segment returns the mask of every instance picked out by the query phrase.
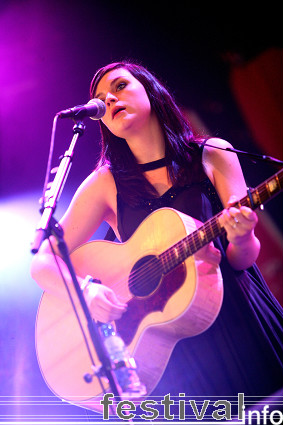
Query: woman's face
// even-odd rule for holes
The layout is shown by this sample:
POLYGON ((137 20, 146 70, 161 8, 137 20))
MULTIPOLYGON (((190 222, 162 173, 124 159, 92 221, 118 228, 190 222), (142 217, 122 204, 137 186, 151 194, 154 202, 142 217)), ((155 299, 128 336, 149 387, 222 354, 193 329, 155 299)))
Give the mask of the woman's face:
POLYGON ((104 101, 106 105, 106 112, 102 121, 113 134, 126 140, 138 134, 145 127, 149 125, 152 118, 151 107, 147 94, 142 84, 127 70, 123 68, 118 68, 107 73, 102 77, 97 86, 96 90, 95 97, 104 101))

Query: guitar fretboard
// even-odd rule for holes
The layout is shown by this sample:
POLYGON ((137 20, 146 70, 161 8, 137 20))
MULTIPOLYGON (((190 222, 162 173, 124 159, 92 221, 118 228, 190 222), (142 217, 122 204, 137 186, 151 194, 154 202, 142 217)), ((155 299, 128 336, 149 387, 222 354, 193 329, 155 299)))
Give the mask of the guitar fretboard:
MULTIPOLYGON (((225 233, 225 229, 220 225, 219 218, 222 213, 222 211, 215 216, 207 221, 200 227, 172 246, 162 253, 159 257, 163 268, 163 272, 167 273, 183 262, 183 261, 214 240, 221 235, 225 233)), ((283 184, 283 170, 280 171, 265 181, 254 189, 249 189, 246 196, 233 205, 238 208, 245 206, 250 207, 253 211, 281 192, 283 184)))

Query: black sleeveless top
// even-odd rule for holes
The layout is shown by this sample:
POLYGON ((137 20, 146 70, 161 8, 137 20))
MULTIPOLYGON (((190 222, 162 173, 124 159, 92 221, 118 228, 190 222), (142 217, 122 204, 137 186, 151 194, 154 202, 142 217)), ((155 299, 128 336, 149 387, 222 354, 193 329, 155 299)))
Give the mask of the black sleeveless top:
MULTIPOLYGON (((267 286, 256 266, 244 271, 235 271, 228 263, 225 253, 227 242, 226 238, 218 238, 214 244, 221 251, 222 260, 220 265, 224 284, 224 300, 220 313, 211 327, 201 335, 185 339, 177 343, 164 374, 153 394, 160 396, 166 394, 177 395, 181 392, 196 396, 236 396, 240 391, 249 396, 268 396, 283 386, 283 371, 282 367, 283 353, 282 337, 283 333, 283 313, 281 307, 267 286)), ((117 200, 118 216, 118 229, 123 241, 127 240, 146 217, 153 211, 162 207, 170 207, 189 215, 203 222, 207 220, 223 209, 221 202, 212 184, 202 170, 196 181, 182 187, 172 187, 160 197, 148 200, 141 200, 139 205, 135 207, 129 206, 122 198, 118 190, 117 200)))

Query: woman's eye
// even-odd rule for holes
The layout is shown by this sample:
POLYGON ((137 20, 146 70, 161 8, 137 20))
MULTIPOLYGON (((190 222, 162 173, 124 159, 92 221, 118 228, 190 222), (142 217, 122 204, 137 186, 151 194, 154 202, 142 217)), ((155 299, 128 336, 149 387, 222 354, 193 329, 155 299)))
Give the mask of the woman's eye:
POLYGON ((125 82, 121 82, 117 85, 117 89, 116 87, 117 91, 118 91, 123 89, 126 85, 126 83, 125 82))

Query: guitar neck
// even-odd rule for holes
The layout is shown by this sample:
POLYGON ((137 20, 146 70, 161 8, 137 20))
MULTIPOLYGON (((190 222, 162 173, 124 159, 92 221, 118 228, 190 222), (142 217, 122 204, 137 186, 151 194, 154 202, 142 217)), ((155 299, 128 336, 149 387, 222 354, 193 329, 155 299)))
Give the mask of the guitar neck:
MULTIPOLYGON (((159 256, 162 263, 164 273, 167 273, 183 262, 186 259, 214 240, 221 235, 225 233, 225 229, 220 225, 219 218, 223 212, 221 212, 207 221, 199 228, 181 240, 165 251, 159 256)), ((254 210, 262 205, 282 191, 283 183, 283 169, 265 181, 254 189, 249 189, 246 196, 233 205, 238 208, 242 206, 246 206, 254 210)))

